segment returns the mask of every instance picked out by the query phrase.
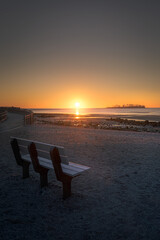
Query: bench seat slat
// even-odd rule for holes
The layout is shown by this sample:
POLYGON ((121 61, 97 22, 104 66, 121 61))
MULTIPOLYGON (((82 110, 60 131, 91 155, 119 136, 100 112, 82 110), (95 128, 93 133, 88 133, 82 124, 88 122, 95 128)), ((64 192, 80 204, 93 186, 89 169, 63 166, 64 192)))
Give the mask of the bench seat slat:
MULTIPOLYGON (((90 169, 91 168, 83 165, 82 165, 71 162, 69 162, 69 165, 67 166, 69 166, 81 169, 85 171, 86 170, 90 169)), ((30 155, 28 154, 24 155, 23 154, 22 158, 27 161, 31 162, 30 155)), ((45 161, 50 163, 51 161, 51 160, 44 158, 44 162, 45 161)), ((43 158, 44 157, 41 157, 41 161, 43 158)))
MULTIPOLYGON (((62 163, 62 165, 61 163, 62 169, 64 173, 73 177, 73 176, 77 176, 78 175, 82 172, 84 172, 80 169, 75 169, 71 167, 68 167, 70 166, 62 163)), ((49 160, 43 158, 39 158, 39 161, 40 165, 49 169, 53 169, 53 165, 51 161, 47 161, 49 160)))
POLYGON ((22 155, 22 159, 26 161, 31 162, 31 159, 29 154, 24 154, 26 155, 22 155))
POLYGON ((91 168, 89 167, 84 165, 78 164, 71 162, 69 162, 69 166, 77 167, 85 171, 85 170, 89 170, 91 168))
POLYGON ((69 171, 73 172, 72 173, 71 177, 72 176, 76 176, 84 172, 84 170, 76 168, 76 169, 68 165, 62 164, 61 164, 63 172, 66 173, 69 171))
POLYGON ((80 173, 86 171, 82 169, 71 165, 68 165, 61 163, 62 168, 69 169, 74 170, 72 171, 79 172, 80 173))
MULTIPOLYGON (((77 166, 68 165, 61 163, 62 169, 64 173, 68 175, 73 176, 73 177, 78 175, 86 170, 90 169, 89 168, 85 169, 80 168, 79 169, 78 164, 74 164, 77 166)), ((53 166, 51 160, 43 158, 44 157, 39 157, 39 161, 40 165, 49 169, 53 169, 53 166)), ((22 158, 27 161, 30 162, 31 162, 30 155, 28 154, 24 155, 23 154, 22 158)))
MULTIPOLYGON (((81 172, 77 171, 76 171, 72 169, 71 169, 64 167, 69 165, 61 164, 63 172, 68 175, 73 177, 78 175, 82 172, 80 171, 81 172)), ((49 169, 54 169, 51 161, 50 163, 45 161, 44 161, 40 159, 39 161, 41 166, 45 167, 49 169)))

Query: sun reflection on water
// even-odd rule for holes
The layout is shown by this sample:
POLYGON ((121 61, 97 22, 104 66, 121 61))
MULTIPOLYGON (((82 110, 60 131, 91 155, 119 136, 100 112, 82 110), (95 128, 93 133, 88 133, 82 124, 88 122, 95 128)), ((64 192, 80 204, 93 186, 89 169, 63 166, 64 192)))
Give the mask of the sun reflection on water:
POLYGON ((75 110, 76 112, 75 113, 76 117, 74 118, 79 119, 79 110, 80 104, 81 103, 77 102, 75 104, 76 109, 75 110))
POLYGON ((76 116, 76 119, 79 119, 79 110, 76 109, 76 114, 75 112, 76 116))

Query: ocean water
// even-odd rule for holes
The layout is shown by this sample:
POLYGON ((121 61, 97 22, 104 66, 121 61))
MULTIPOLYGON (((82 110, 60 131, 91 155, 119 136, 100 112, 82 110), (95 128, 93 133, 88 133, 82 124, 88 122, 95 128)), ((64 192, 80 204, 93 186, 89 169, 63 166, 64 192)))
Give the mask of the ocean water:
POLYGON ((75 116, 84 117, 103 117, 111 118, 109 117, 117 118, 117 117, 129 119, 140 120, 144 120, 155 121, 159 122, 160 120, 160 108, 81 108, 77 109, 73 108, 52 108, 48 109, 31 109, 34 113, 53 114, 75 114, 75 116))

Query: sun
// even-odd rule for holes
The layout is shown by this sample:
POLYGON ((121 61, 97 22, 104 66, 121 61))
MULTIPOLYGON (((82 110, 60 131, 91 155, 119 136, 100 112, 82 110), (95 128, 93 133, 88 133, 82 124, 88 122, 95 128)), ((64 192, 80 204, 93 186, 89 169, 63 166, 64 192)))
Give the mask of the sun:
POLYGON ((76 102, 75 105, 76 108, 79 108, 80 107, 80 103, 78 102, 76 102))

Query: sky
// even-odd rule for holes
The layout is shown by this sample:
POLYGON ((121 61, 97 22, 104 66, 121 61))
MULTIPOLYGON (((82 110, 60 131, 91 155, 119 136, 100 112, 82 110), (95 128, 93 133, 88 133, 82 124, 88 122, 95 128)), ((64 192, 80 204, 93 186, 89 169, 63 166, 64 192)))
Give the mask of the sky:
POLYGON ((75 102, 79 102, 81 107, 105 107, 126 104, 141 104, 147 107, 160 107, 160 0, 154 0, 71 0, 0 0, 0 106, 14 106, 28 108, 63 108, 74 107, 75 102))

